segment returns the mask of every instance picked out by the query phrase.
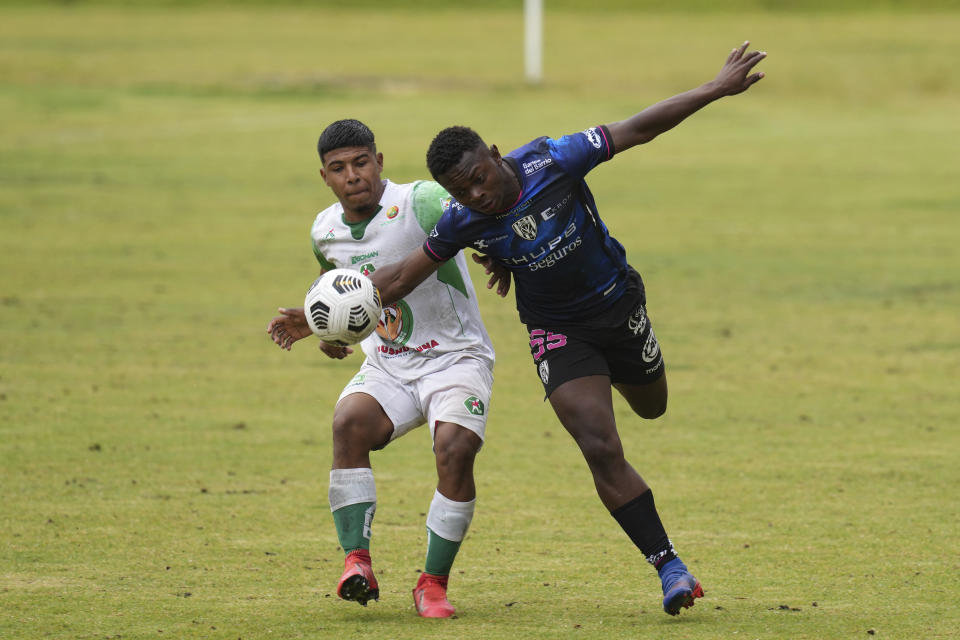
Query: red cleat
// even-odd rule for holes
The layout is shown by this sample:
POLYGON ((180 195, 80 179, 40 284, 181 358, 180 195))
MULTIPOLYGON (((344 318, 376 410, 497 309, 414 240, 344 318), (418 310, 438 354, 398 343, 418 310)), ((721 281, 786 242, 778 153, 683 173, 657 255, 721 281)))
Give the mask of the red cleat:
POLYGON ((446 596, 448 580, 448 576, 438 576, 426 573, 422 573, 413 592, 414 603, 419 616, 429 618, 447 618, 454 615, 455 609, 449 602, 446 596))
POLYGON ((378 584, 372 570, 369 550, 360 549, 349 552, 345 559, 345 568, 337 587, 337 595, 342 599, 349 601, 355 601, 366 607, 368 600, 378 600, 379 594, 378 584))

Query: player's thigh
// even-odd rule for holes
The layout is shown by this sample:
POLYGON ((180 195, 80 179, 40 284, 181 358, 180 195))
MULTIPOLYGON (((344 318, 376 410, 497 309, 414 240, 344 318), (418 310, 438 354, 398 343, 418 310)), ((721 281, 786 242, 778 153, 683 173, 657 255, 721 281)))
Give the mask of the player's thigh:
POLYGON ((592 441, 617 440, 615 419, 612 404, 612 396, 609 376, 603 375, 591 375, 574 378, 558 386, 549 396, 549 401, 561 423, 570 434, 582 447, 592 441))
POLYGON ((642 384, 635 384, 619 383, 613 384, 619 393, 624 397, 634 412, 641 417, 648 419, 658 418, 666 412, 668 397, 667 380, 664 372, 654 382, 642 384))
POLYGON ((423 423, 424 419, 415 391, 414 385, 401 383, 384 371, 365 363, 341 393, 334 415, 334 430, 335 444, 338 432, 370 432, 371 450, 379 449, 423 423))
POLYGON ((638 304, 625 324, 613 332, 604 354, 610 367, 612 384, 628 402, 635 413, 645 418, 657 418, 665 412, 667 404, 667 387, 663 354, 644 304, 638 304))
POLYGON ((490 409, 493 381, 490 365, 483 361, 472 357, 466 357, 455 361, 439 372, 421 377, 417 384, 421 404, 432 436, 436 445, 437 426, 444 423, 450 423, 471 432, 478 438, 481 445, 485 438, 486 424, 490 409))
POLYGON ((576 379, 592 376, 605 376, 609 387, 610 369, 601 345, 597 344, 590 336, 579 331, 528 325, 531 353, 536 371, 544 388, 545 396, 551 398, 557 389, 576 379))
POLYGON ((335 408, 333 419, 333 433, 334 449, 341 449, 353 445, 361 446, 369 450, 379 449, 386 445, 392 437, 394 430, 394 425, 377 400, 372 396, 362 392, 354 392, 342 398, 335 408))

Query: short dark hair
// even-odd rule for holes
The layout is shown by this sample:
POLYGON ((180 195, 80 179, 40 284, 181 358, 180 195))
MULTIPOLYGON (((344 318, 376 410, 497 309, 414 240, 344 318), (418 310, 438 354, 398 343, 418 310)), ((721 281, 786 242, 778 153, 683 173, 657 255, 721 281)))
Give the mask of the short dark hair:
POLYGON ((453 126, 444 129, 438 133, 431 143, 427 153, 427 166, 434 179, 438 179, 459 163, 464 154, 474 150, 479 146, 485 144, 479 135, 469 127, 461 126, 453 126))
POLYGON ((374 134, 364 123, 354 119, 343 119, 332 123, 325 128, 318 140, 317 147, 318 153, 322 163, 325 154, 333 150, 345 147, 366 147, 375 152, 376 148, 374 134))

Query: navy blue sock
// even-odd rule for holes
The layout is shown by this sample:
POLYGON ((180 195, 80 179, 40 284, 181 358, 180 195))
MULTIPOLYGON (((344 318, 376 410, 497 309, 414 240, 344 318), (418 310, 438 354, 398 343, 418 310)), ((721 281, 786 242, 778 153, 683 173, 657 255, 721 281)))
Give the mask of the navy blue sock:
POLYGON ((677 557, 672 544, 665 531, 655 507, 652 490, 648 490, 610 513, 613 516, 634 543, 646 557, 647 561, 658 570, 666 563, 677 557))

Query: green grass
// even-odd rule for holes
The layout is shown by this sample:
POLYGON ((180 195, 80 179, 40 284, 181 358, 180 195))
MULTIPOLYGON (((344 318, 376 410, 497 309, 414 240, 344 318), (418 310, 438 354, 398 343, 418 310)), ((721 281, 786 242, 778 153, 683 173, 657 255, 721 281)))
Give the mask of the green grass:
POLYGON ((610 638, 859 638, 949 638, 960 625, 956 493, 960 480, 957 379, 960 374, 960 226, 958 13, 617 14, 615 20, 585 20, 582 13, 549 12, 545 85, 533 89, 522 84, 521 25, 515 14, 498 11, 429 13, 206 7, 188 9, 5 7, 0 14, 0 274, 0 638, 610 638), (297 303, 317 270, 307 242, 311 218, 332 199, 318 176, 315 137, 333 118, 358 117, 374 127, 392 180, 423 178, 425 149, 433 133, 450 123, 470 124, 503 149, 625 117, 650 103, 710 78, 730 48, 747 37, 769 53, 766 79, 749 93, 711 106, 662 138, 597 169, 589 180, 605 218, 647 280, 651 313, 668 362, 672 404, 665 418, 645 423, 615 404, 627 455, 650 482, 672 539, 707 589, 707 597, 676 620, 662 615, 656 579, 595 497, 585 465, 542 397, 513 304, 484 294, 480 302, 499 356, 488 440, 477 466, 480 505, 450 587, 460 617, 436 625, 416 618, 408 595, 424 557, 423 519, 435 481, 428 435, 420 429, 374 457, 380 500, 372 545, 383 598, 364 610, 333 595, 342 560, 326 501, 332 403, 360 361, 329 362, 307 343, 286 354, 269 344, 262 330, 277 305, 297 303))

